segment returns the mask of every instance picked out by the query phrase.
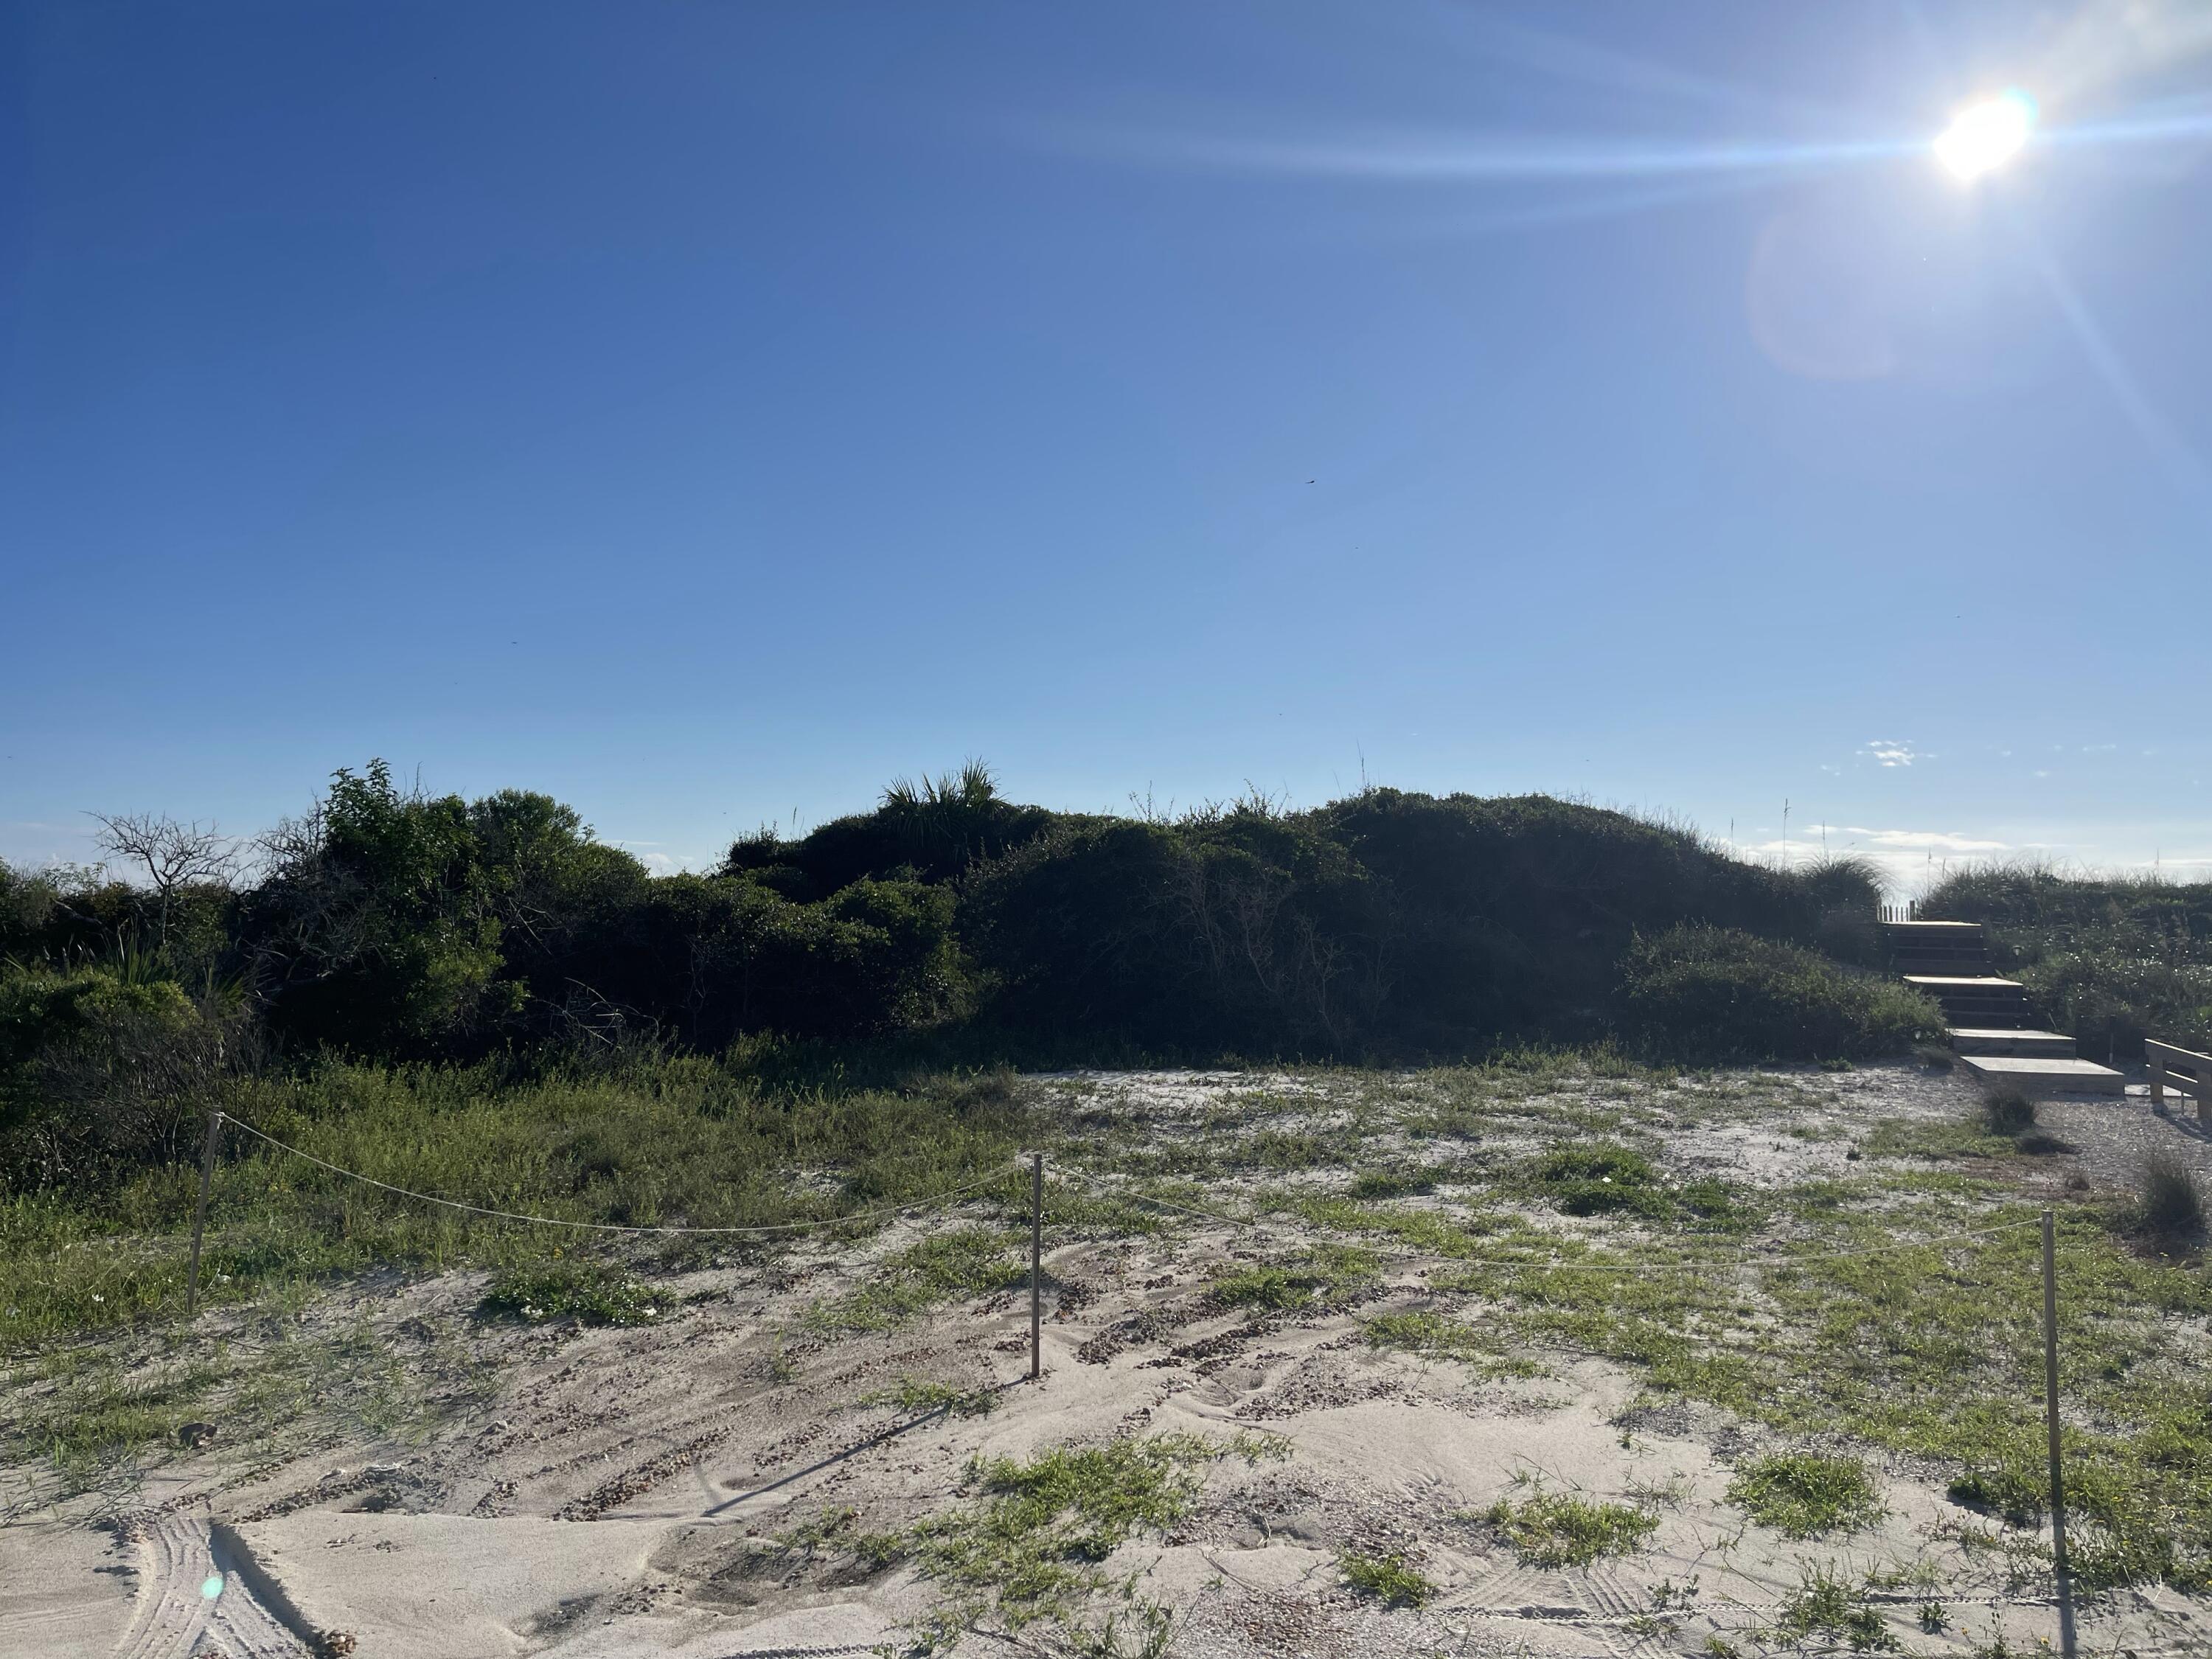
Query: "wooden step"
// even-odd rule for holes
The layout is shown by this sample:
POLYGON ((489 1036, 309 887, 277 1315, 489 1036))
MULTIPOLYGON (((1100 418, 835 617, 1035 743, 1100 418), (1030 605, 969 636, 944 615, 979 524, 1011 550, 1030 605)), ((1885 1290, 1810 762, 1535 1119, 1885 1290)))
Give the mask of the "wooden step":
POLYGON ((2124 1077, 2116 1070, 2084 1060, 2038 1056, 1961 1055, 1960 1063, 1986 1085, 2015 1086, 2033 1097, 2063 1094, 2089 1094, 2118 1097, 2124 1092, 2124 1077))
POLYGON ((2032 1029, 2037 1022, 2023 987, 2017 981, 1987 975, 1900 975, 1902 983, 1937 1000, 1950 1026, 1969 1030, 2032 1029))
POLYGON ((1953 1027, 1946 1034, 1954 1050, 1960 1055, 2071 1058, 2076 1055, 2076 1042, 2073 1037, 2045 1030, 2022 1029, 1953 1027))
POLYGON ((1890 967, 1901 976, 1966 979, 1986 977, 1990 970, 1986 957, 1972 957, 1953 955, 1925 957, 1899 954, 1891 957, 1890 967))

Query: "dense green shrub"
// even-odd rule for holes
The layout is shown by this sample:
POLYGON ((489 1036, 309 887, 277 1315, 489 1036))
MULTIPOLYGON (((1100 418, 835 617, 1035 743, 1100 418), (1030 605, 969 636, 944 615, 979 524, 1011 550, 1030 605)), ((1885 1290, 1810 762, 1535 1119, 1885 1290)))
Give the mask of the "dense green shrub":
POLYGON ((904 875, 934 883, 952 879, 978 864, 1005 855, 1060 823, 1085 819, 1001 799, 988 767, 970 760, 958 774, 894 782, 873 811, 833 819, 800 838, 784 839, 771 827, 736 841, 726 857, 723 873, 744 876, 787 897, 803 901, 823 898, 862 878, 904 875))
POLYGON ((148 976, 137 959, 66 970, 0 967, 0 1186, 38 1187, 95 1179, 130 1164, 173 1160, 193 1138, 218 1080, 239 1063, 250 1041, 238 1003, 219 993, 195 1000, 173 981, 148 976))
POLYGON ((1901 1054, 1920 1036, 1942 1027, 1942 1013, 1931 1002, 1897 984, 1845 967, 1810 950, 1729 929, 1690 926, 1636 945, 1624 964, 1626 1013, 1638 1040, 1652 1049, 1679 1059, 1713 1062, 1751 1059, 1807 1060, 1901 1054))
MULTIPOLYGON (((1677 943, 1638 957, 1626 1005, 1647 1036, 1677 1052, 1717 1054, 1869 1052, 1918 1012, 1835 965, 1865 955, 1876 894, 1866 870, 1844 862, 1790 873, 1741 863, 1682 830, 1540 796, 1494 800, 1379 790, 1296 814, 1258 796, 1168 818, 1064 814, 1001 799, 986 769, 893 786, 875 808, 787 840, 766 830, 738 842, 717 871, 657 878, 550 796, 510 789, 471 800, 402 787, 381 761, 338 774, 310 812, 266 836, 258 879, 237 892, 218 879, 167 881, 155 895, 94 872, 0 872, 0 953, 75 989, 40 991, 36 1085, 23 1056, 11 1063, 19 1129, 40 1088, 84 1098, 93 1073, 156 1073, 155 1050, 209 1042, 215 1002, 244 1010, 295 1066, 327 1051, 391 1062, 483 1060, 543 1066, 581 1052, 608 1058, 639 1047, 717 1050, 771 1033, 820 1045, 962 1032, 975 1060, 1048 1041, 1061 1054, 1463 1054, 1507 1040, 1601 1037, 1622 1017, 1621 965, 1640 935, 1677 943), (90 991, 68 976, 129 957, 135 991, 90 991), (71 996, 104 1012, 66 1042, 57 1036, 71 996), (171 1032, 138 1003, 167 997, 191 1015, 171 1032), (1684 951, 1685 923, 1737 930, 1684 951)), ((135 1131, 100 1145, 155 1144, 135 1131)))
POLYGON ((1172 825, 1138 821, 1066 823, 978 871, 963 892, 964 928, 997 988, 1002 1018, 1017 1024, 1073 1024, 1170 1048, 1328 1050, 1370 1036, 1385 996, 1386 898, 1377 884, 1310 823, 1248 804, 1172 825))
POLYGON ((1697 921, 1825 945, 1869 961, 1879 890, 1869 868, 1844 860, 1793 874, 1725 856, 1688 831, 1540 795, 1486 799, 1374 789, 1316 813, 1330 835, 1394 896, 1389 963, 1396 1021, 1441 1046, 1463 1045, 1468 1030, 1595 1036, 1607 1025, 1620 958, 1636 938, 1697 921))

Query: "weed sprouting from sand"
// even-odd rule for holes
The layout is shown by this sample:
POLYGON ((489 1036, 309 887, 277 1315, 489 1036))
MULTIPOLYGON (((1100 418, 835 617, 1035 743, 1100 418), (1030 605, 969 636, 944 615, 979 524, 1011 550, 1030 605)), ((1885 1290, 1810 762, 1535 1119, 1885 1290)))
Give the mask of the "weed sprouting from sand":
POLYGON ((1533 1361, 1501 1353, 1494 1343, 1474 1328, 1432 1310, 1381 1315, 1365 1323, 1366 1340, 1370 1347, 1449 1358, 1466 1363, 1487 1377, 1530 1377, 1542 1375, 1542 1367, 1533 1361))
POLYGON ((1208 1290, 1212 1299, 1224 1307, 1243 1307, 1262 1312, 1315 1312, 1351 1305, 1370 1293, 1377 1278, 1377 1259, 1372 1252, 1340 1246, 1323 1246, 1314 1249, 1288 1265, 1261 1265, 1239 1269, 1216 1278, 1208 1290))
POLYGON ((1794 1540, 1807 1540, 1834 1533, 1856 1531, 1877 1522, 1886 1510, 1866 1465, 1856 1459, 1801 1452, 1769 1455, 1744 1466, 1729 1486, 1727 1497, 1756 1522, 1794 1540))
POLYGON ((1525 1565, 1548 1568, 1588 1565, 1604 1557, 1628 1553, 1638 1548, 1658 1525, 1657 1517, 1639 1506, 1591 1500, 1571 1494, 1540 1491, 1518 1502, 1502 1499, 1480 1514, 1478 1519, 1498 1533, 1525 1565))
POLYGON ((1019 1235, 981 1227, 965 1227, 921 1239, 874 1266, 862 1286, 830 1303, 815 1304, 804 1317, 810 1328, 823 1331, 889 1329, 943 1302, 979 1297, 1012 1289, 1025 1280, 1026 1267, 1019 1253, 1019 1235))
POLYGON ((1841 1644, 1855 1653, 1895 1651, 1902 1644, 1887 1627, 1879 1612, 1869 1603, 1863 1589, 1825 1566, 1808 1565, 1802 1569, 1799 1583, 1785 1596, 1778 1613, 1772 1634, 1786 1643, 1803 1643, 1817 1637, 1841 1644))
POLYGON ((632 1326, 649 1323, 661 1316, 664 1299, 629 1273, 615 1266, 583 1260, 566 1259, 534 1267, 506 1270, 495 1275, 481 1301, 482 1310, 489 1316, 513 1317, 534 1324, 570 1316, 586 1325, 632 1326))
POLYGON ((1428 1170, 1370 1170, 1358 1174, 1346 1188, 1348 1197, 1357 1200, 1388 1200, 1432 1193, 1441 1178, 1449 1178, 1442 1172, 1428 1170))
POLYGON ((1123 1593, 1128 1607, 1109 1610, 1100 1621, 1080 1623, 1069 1632, 1073 1645, 1083 1659, 1164 1659, 1170 1649, 1175 1626, 1175 1613, 1168 1607, 1137 1595, 1131 1588, 1123 1593))
POLYGON ((854 1403, 863 1407, 884 1407, 903 1415, 946 1413, 961 1418, 988 1414, 1000 1405, 1002 1393, 996 1388, 961 1389, 947 1382, 902 1376, 890 1387, 863 1396, 854 1403))
POLYGON ((1340 1567, 1346 1583, 1356 1592, 1394 1607, 1421 1607, 1437 1595, 1438 1588, 1401 1553, 1376 1557, 1349 1552, 1340 1558, 1340 1567))
POLYGON ((1567 1214, 1585 1216, 1618 1210, 1659 1217, 1670 1210, 1658 1172, 1643 1153, 1616 1142, 1600 1141, 1586 1145, 1564 1146, 1545 1155, 1534 1168, 1534 1179, 1567 1214))
POLYGON ((2037 1114, 2034 1101, 2017 1086, 2001 1086, 1990 1090, 1984 1097, 1981 1110, 1985 1125, 1991 1133, 2010 1136, 2021 1135, 2036 1126, 2037 1114))
POLYGON ((1113 1440, 1100 1445, 1049 1447, 1024 1460, 980 1459, 969 1464, 967 1479, 977 1495, 966 1504, 919 1522, 904 1535, 903 1547, 922 1571, 950 1593, 934 1619, 942 1639, 988 1614, 1010 1631, 1041 1619, 1068 1620, 1080 1601, 1103 1586, 1099 1564, 1138 1532, 1163 1530, 1192 1512, 1205 1466, 1237 1449, 1232 1444, 1191 1434, 1113 1440))
POLYGON ((2203 1192, 2190 1164, 2173 1152, 2161 1148, 2145 1156, 2136 1171, 2136 1223, 2142 1232, 2168 1246, 2190 1242, 2205 1232, 2206 1207, 2203 1192))

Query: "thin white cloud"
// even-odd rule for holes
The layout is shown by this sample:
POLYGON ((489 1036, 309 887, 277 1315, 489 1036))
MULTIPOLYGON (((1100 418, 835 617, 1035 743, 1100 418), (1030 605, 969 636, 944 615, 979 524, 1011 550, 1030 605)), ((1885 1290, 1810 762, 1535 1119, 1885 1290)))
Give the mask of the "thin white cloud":
POLYGON ((1974 837, 1954 832, 1901 829, 1882 829, 1847 825, 1836 832, 1881 848, 1935 849, 1942 853, 1972 854, 1997 853, 2013 850, 2012 844, 2000 840, 1974 837))
POLYGON ((1883 768, 1911 767, 1917 760, 1930 759, 1934 757, 1915 749, 1910 740, 1886 739, 1871 739, 1857 752, 1863 757, 1871 759, 1883 768))

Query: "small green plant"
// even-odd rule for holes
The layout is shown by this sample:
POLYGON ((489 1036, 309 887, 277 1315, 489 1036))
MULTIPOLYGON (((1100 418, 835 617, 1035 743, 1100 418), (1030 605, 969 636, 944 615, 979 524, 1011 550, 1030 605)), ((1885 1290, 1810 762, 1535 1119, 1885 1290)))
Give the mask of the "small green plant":
POLYGON ((2018 1136, 2034 1127, 2037 1119, 2037 1109, 2033 1100, 2016 1086, 2002 1086, 1991 1089, 1983 1098, 1981 1109, 1984 1125, 1990 1133, 2006 1136, 2018 1136))
POLYGON ((1917 1618, 1920 1629, 1926 1634, 1942 1634, 1949 1626, 1948 1609, 1941 1601, 1931 1599, 1922 1601, 1918 1608, 1917 1618))
POLYGON ((1016 1235, 971 1225, 923 1239, 878 1263, 861 1287, 833 1303, 816 1305, 805 1315, 805 1322, 817 1330, 882 1330, 894 1328, 939 1304, 1011 1289, 1024 1282, 1026 1269, 1019 1256, 1016 1235))
POLYGON ((1076 1650, 1085 1659, 1164 1659, 1174 1632, 1174 1613, 1167 1607, 1130 1594, 1132 1619, 1126 1626, 1119 1611, 1109 1612, 1098 1625, 1079 1626, 1073 1633, 1076 1650))
POLYGON ((484 1314, 539 1323, 562 1317, 572 1317, 586 1325, 635 1326, 650 1322, 661 1314, 661 1302, 649 1288, 620 1268, 600 1263, 570 1259, 501 1272, 490 1282, 480 1304, 484 1314))
POLYGON ((1234 1449, 1227 1444, 1190 1434, 1114 1440, 1097 1446, 1046 1448, 1026 1460, 980 1459, 969 1465, 968 1478, 977 1494, 972 1501, 918 1523, 903 1536, 902 1546, 925 1575, 947 1585, 952 1595, 936 1617, 947 1636, 988 1614, 1011 1630, 1042 1618, 1067 1619, 1079 1600, 1103 1587, 1098 1565, 1138 1531, 1163 1529, 1191 1512, 1203 1467, 1234 1449))
POLYGON ((1628 1553, 1639 1547, 1658 1524, 1657 1517, 1641 1507, 1590 1500, 1571 1495, 1539 1491, 1519 1503, 1501 1499, 1479 1517, 1499 1533, 1525 1564, 1542 1567, 1586 1565, 1606 1556, 1628 1553))
POLYGON ((1694 1574, 1685 1583, 1679 1584, 1669 1577, 1648 1588, 1648 1606, 1626 1620, 1626 1626, 1632 1633, 1649 1639, 1666 1641, 1679 1634, 1683 1618, 1695 1602, 1700 1581, 1694 1574))
POLYGON ((1356 1553, 1346 1553, 1339 1560, 1346 1583, 1357 1592, 1391 1606, 1421 1607, 1435 1595, 1437 1587, 1399 1553, 1375 1558, 1356 1553))
POLYGON ((1886 1512, 1870 1474, 1859 1460, 1808 1453, 1786 1453, 1764 1456, 1744 1467, 1731 1483, 1727 1496, 1756 1522, 1796 1540, 1839 1532, 1855 1531, 1872 1523, 1886 1512))
POLYGON ((1321 1247, 1291 1265, 1258 1265, 1219 1276, 1211 1284, 1208 1293, 1219 1305, 1279 1312, 1305 1312, 1346 1306, 1362 1299, 1376 1279, 1376 1258, 1370 1251, 1339 1247, 1321 1247))
POLYGON ((2030 1479, 2013 1470, 1971 1469, 1948 1483, 1946 1494, 1955 1503, 1981 1512, 2000 1515, 2008 1525, 2022 1529, 2040 1525, 2048 1494, 2039 1479, 2030 1479))
POLYGON ((1777 1632, 1787 1641, 1802 1643, 1815 1636, 1840 1640, 1854 1653, 1895 1651, 1901 1644, 1858 1589, 1825 1568, 1814 1566, 1803 1569, 1800 1584, 1785 1597, 1777 1616, 1777 1632))
POLYGON ((860 1397, 855 1403, 862 1407, 887 1407, 902 1414, 945 1413, 962 1417, 988 1414, 1000 1403, 998 1390, 989 1388, 963 1389, 945 1382, 902 1376, 892 1386, 860 1397))
POLYGON ((1662 1215, 1671 1208, 1656 1170, 1643 1153, 1615 1142, 1600 1141, 1562 1147, 1546 1155, 1536 1166, 1536 1179, 1567 1214, 1583 1216, 1622 1210, 1647 1215, 1662 1215))
POLYGON ((2142 1231, 2163 1243, 2178 1243, 2196 1238, 2205 1231, 2206 1212, 2203 1190, 2189 1164, 2171 1150, 2160 1149, 2144 1157, 2136 1170, 2136 1222, 2142 1231))

